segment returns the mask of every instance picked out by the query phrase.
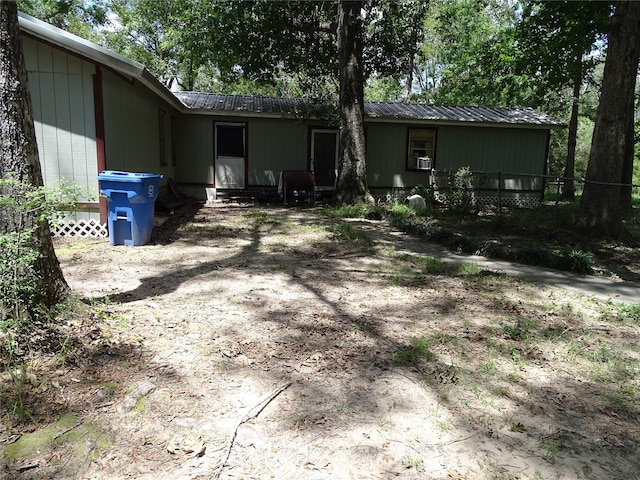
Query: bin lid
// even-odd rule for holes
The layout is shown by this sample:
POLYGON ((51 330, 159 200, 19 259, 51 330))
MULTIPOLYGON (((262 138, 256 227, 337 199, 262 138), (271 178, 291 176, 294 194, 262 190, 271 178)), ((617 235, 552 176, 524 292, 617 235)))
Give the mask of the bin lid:
POLYGON ((161 174, 145 173, 128 172, 120 171, 107 170, 102 172, 98 176, 98 180, 112 181, 129 182, 140 182, 144 180, 160 179, 164 177, 161 174))

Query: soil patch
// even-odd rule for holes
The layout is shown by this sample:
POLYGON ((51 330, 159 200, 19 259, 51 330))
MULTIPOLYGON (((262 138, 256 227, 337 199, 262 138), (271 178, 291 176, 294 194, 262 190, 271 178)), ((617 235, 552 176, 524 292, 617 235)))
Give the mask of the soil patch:
MULTIPOLYGON (((223 205, 185 208, 154 230, 152 244, 140 247, 112 247, 107 240, 58 239, 55 246, 66 277, 78 299, 55 326, 43 327, 22 352, 29 371, 22 392, 33 421, 27 425, 9 422, 0 431, 3 448, 44 430, 49 440, 34 450, 3 451, 5 478, 178 479, 420 478, 425 479, 637 479, 640 471, 640 413, 638 409, 638 310, 464 266, 443 265, 425 255, 422 242, 392 229, 384 221, 340 220, 324 216, 321 210, 223 205)), ((3 402, 16 402, 15 386, 5 374, 3 402)), ((3 404, 5 418, 13 417, 3 404)))

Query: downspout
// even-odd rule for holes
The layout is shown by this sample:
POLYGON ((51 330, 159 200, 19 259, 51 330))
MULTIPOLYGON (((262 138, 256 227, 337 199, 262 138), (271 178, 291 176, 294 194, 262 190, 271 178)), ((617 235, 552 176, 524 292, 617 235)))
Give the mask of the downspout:
MULTIPOLYGON (((102 71, 100 66, 96 65, 96 72, 93 76, 94 112, 95 117, 96 139, 97 167, 98 174, 106 169, 105 140, 104 105, 103 92, 102 71)), ((107 200, 105 197, 99 196, 99 205, 100 223, 105 225, 108 221, 107 200)))

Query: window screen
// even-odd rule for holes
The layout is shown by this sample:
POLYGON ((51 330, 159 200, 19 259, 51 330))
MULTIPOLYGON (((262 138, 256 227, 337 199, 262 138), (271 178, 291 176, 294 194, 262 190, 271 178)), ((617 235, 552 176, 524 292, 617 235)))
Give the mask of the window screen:
POLYGON ((216 148, 217 156, 245 157, 245 125, 225 125, 221 124, 216 126, 216 148))

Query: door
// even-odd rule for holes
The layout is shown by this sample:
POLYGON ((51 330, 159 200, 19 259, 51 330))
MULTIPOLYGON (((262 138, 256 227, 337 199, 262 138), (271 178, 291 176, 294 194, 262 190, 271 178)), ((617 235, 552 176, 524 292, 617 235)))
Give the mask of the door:
POLYGON ((215 130, 215 156, 214 160, 215 182, 216 188, 223 189, 244 189, 246 184, 246 125, 242 123, 216 123, 214 128, 215 130))
POLYGON ((316 187, 320 190, 334 189, 336 185, 337 174, 338 170, 338 158, 339 134, 338 130, 320 129, 313 129, 311 132, 311 169, 315 174, 316 187))

